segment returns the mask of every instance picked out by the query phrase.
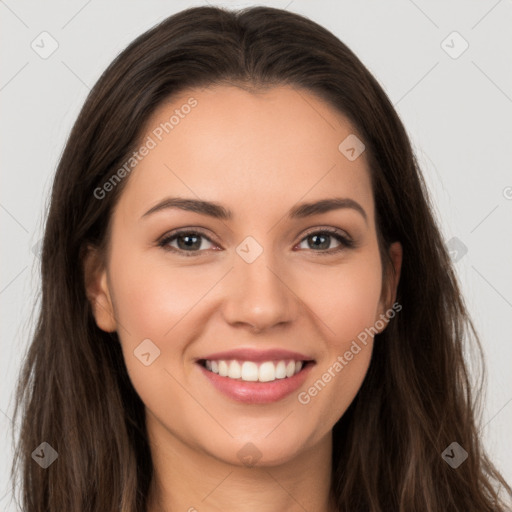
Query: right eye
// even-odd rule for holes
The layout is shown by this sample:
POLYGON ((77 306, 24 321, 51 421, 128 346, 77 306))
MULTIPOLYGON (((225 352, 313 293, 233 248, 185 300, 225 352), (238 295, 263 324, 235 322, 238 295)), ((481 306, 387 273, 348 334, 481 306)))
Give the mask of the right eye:
POLYGON ((181 230, 170 234, 159 241, 158 245, 165 250, 180 253, 185 256, 194 256, 199 255, 193 253, 200 253, 207 249, 203 247, 203 240, 208 240, 208 242, 213 243, 207 236, 200 232, 196 231, 181 230), (174 242, 177 242, 177 247, 170 244, 174 242))

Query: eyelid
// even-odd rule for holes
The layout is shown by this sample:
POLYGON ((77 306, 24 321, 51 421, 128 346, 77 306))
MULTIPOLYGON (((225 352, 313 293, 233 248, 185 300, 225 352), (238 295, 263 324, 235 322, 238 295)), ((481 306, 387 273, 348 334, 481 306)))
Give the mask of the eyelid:
POLYGON ((330 234, 337 234, 351 241, 352 241, 352 237, 346 231, 339 228, 328 226, 317 226, 306 231, 300 240, 301 241, 306 237, 310 235, 310 234, 326 232, 330 234))

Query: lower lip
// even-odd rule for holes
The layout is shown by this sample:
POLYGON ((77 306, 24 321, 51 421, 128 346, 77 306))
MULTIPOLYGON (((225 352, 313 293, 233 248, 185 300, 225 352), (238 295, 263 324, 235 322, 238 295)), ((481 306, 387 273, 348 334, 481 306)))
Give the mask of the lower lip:
POLYGON ((250 382, 223 377, 206 369, 201 364, 197 363, 203 373, 210 381, 214 387, 230 398, 239 402, 250 404, 265 404, 279 401, 295 391, 303 384, 313 365, 309 363, 298 373, 294 376, 269 382, 250 382))

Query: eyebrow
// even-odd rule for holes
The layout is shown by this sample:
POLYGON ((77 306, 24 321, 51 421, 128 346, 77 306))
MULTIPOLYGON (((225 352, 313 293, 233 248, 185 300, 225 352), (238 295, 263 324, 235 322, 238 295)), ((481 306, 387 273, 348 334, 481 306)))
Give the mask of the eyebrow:
MULTIPOLYGON (((141 216, 142 219, 154 213, 167 209, 181 209, 186 211, 190 211, 222 220, 230 220, 234 217, 232 211, 217 203, 206 201, 193 199, 174 197, 167 197, 158 203, 141 216)), ((293 207, 288 213, 288 219, 300 219, 340 209, 351 209, 357 211, 364 219, 367 224, 368 218, 366 212, 360 204, 352 199, 335 197, 321 200, 309 203, 302 203, 293 207)))

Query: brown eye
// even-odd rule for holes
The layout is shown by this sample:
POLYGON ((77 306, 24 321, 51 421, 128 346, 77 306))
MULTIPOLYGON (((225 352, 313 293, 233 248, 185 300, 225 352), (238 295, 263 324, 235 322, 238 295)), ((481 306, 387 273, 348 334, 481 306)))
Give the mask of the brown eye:
POLYGON ((187 256, 196 255, 192 253, 197 253, 206 250, 203 243, 203 240, 207 240, 208 242, 212 243, 210 239, 200 232, 182 230, 165 237, 160 241, 158 245, 166 250, 180 252, 187 256), (169 245, 174 242, 176 242, 177 246, 169 245))

